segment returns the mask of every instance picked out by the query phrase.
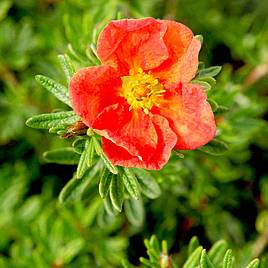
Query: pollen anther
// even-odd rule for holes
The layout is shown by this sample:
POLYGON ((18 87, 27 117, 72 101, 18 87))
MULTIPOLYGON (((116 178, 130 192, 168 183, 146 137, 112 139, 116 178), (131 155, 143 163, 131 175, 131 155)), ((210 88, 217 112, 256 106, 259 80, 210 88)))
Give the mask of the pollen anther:
POLYGON ((152 75, 150 70, 147 74, 140 68, 136 71, 130 69, 129 76, 121 77, 122 81, 122 91, 120 95, 125 98, 130 106, 129 110, 136 109, 142 109, 147 115, 152 107, 157 104, 160 98, 163 94, 165 92, 164 87, 159 81, 159 80, 152 75))

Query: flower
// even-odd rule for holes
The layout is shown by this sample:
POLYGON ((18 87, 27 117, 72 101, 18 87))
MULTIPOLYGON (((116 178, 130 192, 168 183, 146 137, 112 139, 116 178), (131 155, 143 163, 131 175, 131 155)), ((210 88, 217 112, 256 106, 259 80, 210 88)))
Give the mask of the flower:
POLYGON ((198 64, 198 55, 201 45, 200 41, 194 37, 192 31, 182 24, 173 21, 145 18, 143 19, 125 19, 110 22, 101 33, 98 42, 97 53, 102 65, 81 69, 75 74, 70 83, 70 95, 74 110, 82 119, 86 125, 102 136, 102 146, 105 154, 114 165, 152 169, 160 169, 165 165, 169 158, 172 149, 185 150, 193 150, 209 142, 214 136, 216 131, 214 116, 210 106, 206 100, 206 95, 202 87, 196 84, 191 84, 190 80, 196 75, 198 64))

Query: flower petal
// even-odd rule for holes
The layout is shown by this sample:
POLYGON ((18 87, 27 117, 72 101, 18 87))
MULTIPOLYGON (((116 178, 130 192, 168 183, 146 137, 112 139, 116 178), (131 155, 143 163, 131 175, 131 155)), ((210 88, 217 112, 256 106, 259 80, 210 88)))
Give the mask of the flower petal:
POLYGON ((198 54, 201 47, 201 43, 197 38, 193 37, 193 33, 189 28, 184 25, 174 21, 163 20, 162 23, 167 26, 167 30, 163 38, 169 52, 169 58, 153 71, 156 77, 160 79, 164 82, 172 83, 183 82, 189 82, 195 75, 197 71, 198 67, 198 54))
POLYGON ((105 109, 103 113, 101 113, 95 121, 92 127, 99 134, 109 139, 118 145, 126 149, 130 154, 138 157, 142 160, 145 161, 150 158, 156 149, 158 140, 157 133, 151 120, 149 116, 145 114, 142 110, 133 110, 129 111, 129 105, 114 105, 105 109))
POLYGON ((184 84, 180 83, 169 89, 165 95, 163 101, 159 106, 154 108, 152 112, 162 115, 169 120, 170 126, 177 135, 178 140, 175 148, 179 150, 192 150, 204 145, 214 138, 216 130, 214 115, 209 104, 206 102, 206 95, 200 86, 192 84, 184 84))
POLYGON ((121 165, 127 167, 134 167, 139 168, 152 169, 157 170, 162 168, 166 164, 169 159, 170 155, 172 149, 176 143, 177 138, 175 133, 170 129, 168 122, 165 118, 155 115, 151 118, 158 136, 158 141, 157 146, 154 152, 150 158, 146 160, 141 160, 139 157, 131 155, 126 149, 122 147, 117 145, 111 141, 105 138, 102 139, 102 146, 105 153, 109 160, 115 165, 121 165))
POLYGON ((158 67, 162 62, 168 58, 168 50, 164 43, 163 38, 167 28, 167 26, 159 21, 152 18, 146 18, 144 19, 126 19, 110 22, 104 29, 100 35, 98 42, 97 53, 103 64, 109 65, 117 69, 121 75, 128 75, 130 69, 136 69, 140 67, 144 70, 146 70, 158 67))
POLYGON ((91 127, 93 122, 98 115, 100 113, 108 106, 117 103, 122 99, 119 95, 119 90, 121 87, 122 81, 117 75, 116 71, 112 67, 106 66, 101 66, 97 67, 90 67, 82 69, 77 72, 72 79, 70 83, 70 95, 74 110, 78 115, 82 117, 84 123, 91 127))

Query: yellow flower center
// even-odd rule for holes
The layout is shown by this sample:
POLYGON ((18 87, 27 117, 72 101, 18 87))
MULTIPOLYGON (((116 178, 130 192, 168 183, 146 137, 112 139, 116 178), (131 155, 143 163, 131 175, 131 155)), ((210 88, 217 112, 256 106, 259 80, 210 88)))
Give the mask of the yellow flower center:
POLYGON ((129 76, 121 77, 122 81, 122 91, 120 95, 125 98, 130 106, 130 110, 133 109, 142 109, 147 114, 148 114, 153 105, 157 104, 159 100, 159 97, 161 97, 165 91, 163 85, 159 83, 158 79, 153 76, 150 71, 146 74, 140 67, 137 72, 130 70, 129 76))

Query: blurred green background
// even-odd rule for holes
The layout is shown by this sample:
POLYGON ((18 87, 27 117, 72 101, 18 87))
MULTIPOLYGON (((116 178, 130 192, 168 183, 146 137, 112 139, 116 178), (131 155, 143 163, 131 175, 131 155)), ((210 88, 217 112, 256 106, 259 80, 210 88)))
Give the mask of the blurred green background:
POLYGON ((224 1, 208 0, 197 1, 193 0, 98 0, 0 0, 0 210, 0 267, 54 267, 121 267, 121 260, 125 258, 135 265, 139 265, 139 256, 145 256, 144 239, 156 234, 158 238, 167 240, 172 254, 177 263, 182 263, 186 255, 186 246, 192 236, 197 235, 204 246, 209 247, 218 239, 225 239, 236 254, 240 267, 255 257, 262 257, 262 267, 267 268, 268 248, 268 124, 268 2, 264 0, 228 0, 224 1), (206 66, 223 65, 223 70, 217 78, 217 83, 208 94, 220 107, 215 113, 218 126, 218 134, 229 146, 229 150, 222 156, 211 156, 200 151, 184 152, 184 160, 174 155, 167 166, 159 172, 151 172, 162 188, 162 195, 155 200, 143 199, 145 208, 138 208, 134 219, 124 213, 116 216, 103 217, 103 205, 94 184, 88 191, 85 200, 71 202, 66 207, 58 204, 58 195, 61 189, 72 176, 77 167, 45 163, 42 152, 71 143, 43 131, 30 129, 25 126, 26 119, 33 115, 64 108, 55 98, 38 85, 34 79, 35 74, 44 74, 64 84, 64 76, 57 57, 59 53, 68 53, 77 68, 93 64, 89 56, 89 44, 96 44, 97 34, 108 21, 118 17, 118 11, 121 17, 147 17, 174 19, 189 26, 195 34, 202 34, 204 38, 200 59, 206 66))

